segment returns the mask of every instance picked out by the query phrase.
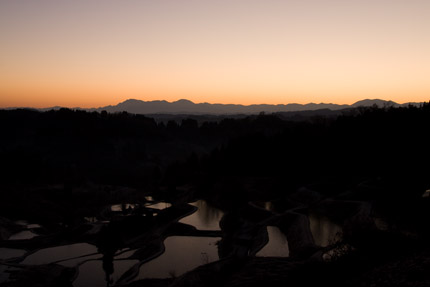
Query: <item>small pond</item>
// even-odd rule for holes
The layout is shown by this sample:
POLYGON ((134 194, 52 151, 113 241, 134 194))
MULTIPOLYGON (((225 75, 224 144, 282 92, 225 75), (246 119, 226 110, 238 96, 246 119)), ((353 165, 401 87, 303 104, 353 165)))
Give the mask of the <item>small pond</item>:
POLYGON ((197 207, 197 211, 190 215, 181 219, 179 222, 191 225, 195 227, 200 230, 220 230, 219 222, 222 217, 224 213, 222 211, 207 204, 207 202, 203 200, 199 200, 190 204, 197 207))
POLYGON ((282 233, 278 227, 271 226, 267 226, 267 230, 269 239, 268 243, 258 252, 257 252, 256 256, 265 257, 289 257, 289 251, 288 242, 286 236, 282 233))

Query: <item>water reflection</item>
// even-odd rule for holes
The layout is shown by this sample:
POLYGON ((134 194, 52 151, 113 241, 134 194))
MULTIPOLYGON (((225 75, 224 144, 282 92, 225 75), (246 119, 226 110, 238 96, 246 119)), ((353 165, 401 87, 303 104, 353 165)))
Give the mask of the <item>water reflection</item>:
POLYGON ((221 238, 198 237, 180 236, 173 236, 168 238, 164 241, 165 247, 165 251, 162 255, 147 263, 141 266, 139 273, 138 279, 151 278, 166 278, 174 276, 179 276, 201 265, 219 260, 217 243, 221 238))
POLYGON ((30 224, 28 221, 24 220, 18 220, 14 222, 18 225, 24 226, 28 229, 32 229, 41 228, 41 225, 37 224, 30 224))
POLYGON ((122 204, 116 204, 111 206, 111 211, 118 212, 126 211, 135 209, 138 205, 137 204, 133 204, 126 203, 122 204))
MULTIPOLYGON (((136 210, 141 208, 142 206, 138 204, 126 203, 122 203, 124 204, 119 204, 111 205, 110 209, 114 212, 129 212, 129 213, 136 209, 136 210)), ((145 207, 159 209, 161 210, 166 208, 171 207, 171 204, 166 202, 161 201, 154 203, 146 204, 145 207)))
POLYGON ((286 236, 282 233, 278 227, 271 226, 267 226, 267 230, 269 239, 268 243, 256 254, 256 256, 267 257, 289 257, 289 251, 288 242, 286 236))
POLYGON ((336 242, 340 240, 342 236, 342 228, 338 225, 329 220, 327 217, 311 213, 308 215, 310 223, 310 227, 314 240, 315 244, 320 246, 325 247, 336 242))
MULTIPOLYGON (((90 255, 94 255, 94 253, 97 253, 97 247, 86 243, 78 243, 69 245, 54 247, 42 249, 32 254, 25 259, 22 263, 25 264, 35 265, 46 264, 63 260, 72 259, 82 256, 90 255)), ((75 260, 76 263, 89 259, 84 257, 80 259, 75 260)), ((63 265, 70 265, 70 263, 64 262, 63 265)))
POLYGON ((146 206, 146 207, 158 209, 162 210, 163 209, 171 207, 171 204, 166 202, 160 202, 152 204, 146 206))
POLYGON ((29 230, 25 230, 12 235, 9 238, 9 240, 25 240, 33 238, 37 236, 39 236, 33 232, 29 230))
POLYGON ((220 230, 219 222, 223 215, 222 211, 207 204, 207 202, 203 200, 199 200, 190 204, 199 208, 198 210, 192 214, 180 220, 179 222, 191 225, 195 227, 200 230, 220 230))

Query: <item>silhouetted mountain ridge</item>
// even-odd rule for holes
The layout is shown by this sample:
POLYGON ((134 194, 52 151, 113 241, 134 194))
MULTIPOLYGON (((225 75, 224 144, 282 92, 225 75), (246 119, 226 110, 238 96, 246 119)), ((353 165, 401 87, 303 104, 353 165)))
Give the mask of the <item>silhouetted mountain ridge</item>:
MULTIPOLYGON (((241 114, 245 115, 258 114, 262 112, 269 113, 304 112, 321 110, 338 111, 351 108, 375 106, 380 107, 399 107, 412 105, 417 106, 423 103, 416 102, 401 104, 395 102, 378 99, 367 99, 359 101, 351 105, 343 105, 328 103, 319 103, 297 104, 298 103, 272 105, 268 104, 255 104, 251 105, 208 103, 195 103, 186 99, 181 99, 177 101, 171 102, 163 100, 145 101, 134 99, 128 99, 120 103, 97 108, 89 108, 91 109, 76 107, 72 109, 76 110, 97 111, 106 111, 112 113, 120 112, 124 111, 135 114, 154 114, 177 115, 181 114, 186 115, 237 115, 241 114)), ((38 111, 59 110, 61 106, 37 109, 38 111)), ((16 109, 14 108, 6 108, 9 109, 16 109)))
POLYGON ((324 109, 333 111, 362 106, 371 106, 375 105, 379 107, 397 107, 406 105, 419 105, 419 103, 413 103, 399 104, 392 101, 388 101, 377 99, 368 99, 357 102, 351 105, 343 105, 328 103, 320 103, 296 104, 298 103, 272 105, 266 104, 243 105, 235 104, 225 104, 195 103, 186 99, 181 99, 175 102, 159 101, 144 101, 133 99, 129 99, 117 105, 102 107, 93 110, 100 111, 105 110, 109 112, 120 112, 124 111, 137 114, 226 114, 257 114, 261 112, 272 113, 309 111, 320 110, 324 109))

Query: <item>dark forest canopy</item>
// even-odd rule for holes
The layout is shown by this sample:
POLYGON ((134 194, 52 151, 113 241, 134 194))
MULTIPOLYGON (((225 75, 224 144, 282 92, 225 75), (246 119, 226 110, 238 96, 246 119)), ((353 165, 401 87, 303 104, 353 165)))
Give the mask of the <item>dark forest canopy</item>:
POLYGON ((292 121, 275 114, 223 119, 215 121, 198 121, 190 116, 180 121, 157 122, 153 118, 126 113, 89 112, 66 109, 39 112, 31 110, 0 110, 0 125, 1 129, 0 156, 2 160, 2 184, 60 183, 69 182, 76 184, 90 182, 143 187, 150 185, 166 184, 174 186, 215 177, 270 177, 293 186, 309 182, 317 182, 325 178, 349 179, 370 177, 395 179, 415 185, 420 191, 429 184, 428 173, 427 133, 430 129, 430 103, 417 107, 363 107, 346 111, 336 117, 313 116, 301 121, 292 121))

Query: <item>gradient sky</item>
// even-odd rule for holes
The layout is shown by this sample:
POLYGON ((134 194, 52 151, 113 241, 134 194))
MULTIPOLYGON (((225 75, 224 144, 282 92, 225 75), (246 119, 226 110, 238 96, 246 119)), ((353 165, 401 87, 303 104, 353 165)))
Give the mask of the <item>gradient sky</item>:
POLYGON ((264 103, 277 104, 318 102, 348 104, 367 98, 378 98, 400 102, 430 101, 430 0, 232 0, 24 0, 0 0, 0 107, 22 106, 45 107, 57 105, 73 107, 96 107, 115 104, 129 98, 148 100, 164 99, 170 101, 186 98, 195 102, 254 104, 264 103))

